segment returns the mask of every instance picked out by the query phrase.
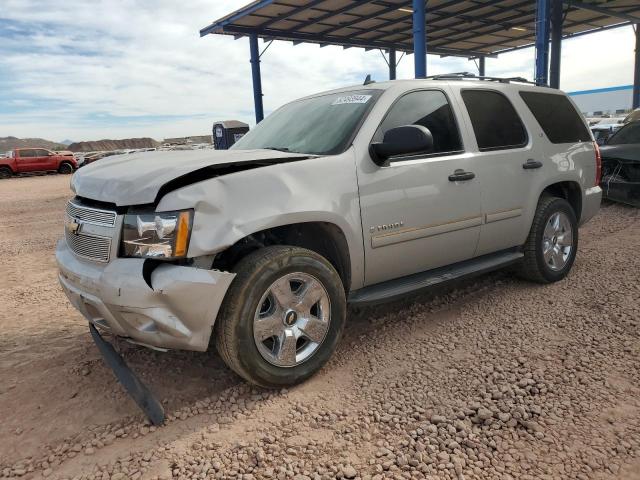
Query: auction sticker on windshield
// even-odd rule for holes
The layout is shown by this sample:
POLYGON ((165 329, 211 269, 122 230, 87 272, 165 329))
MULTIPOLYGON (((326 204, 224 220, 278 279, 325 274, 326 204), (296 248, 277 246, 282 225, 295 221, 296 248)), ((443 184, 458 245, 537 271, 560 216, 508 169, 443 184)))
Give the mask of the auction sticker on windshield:
POLYGON ((372 96, 370 95, 351 95, 347 96, 339 97, 333 101, 332 105, 353 104, 362 104, 367 103, 372 96))

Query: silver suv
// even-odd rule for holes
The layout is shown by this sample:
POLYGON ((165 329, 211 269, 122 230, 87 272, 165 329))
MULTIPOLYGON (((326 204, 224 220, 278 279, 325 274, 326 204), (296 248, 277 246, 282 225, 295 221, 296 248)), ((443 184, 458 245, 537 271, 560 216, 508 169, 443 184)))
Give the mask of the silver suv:
POLYGON ((513 82, 443 78, 378 83, 321 93, 284 105, 255 127, 229 151, 182 151, 141 153, 101 160, 76 172, 71 182, 75 197, 67 204, 65 237, 57 246, 60 281, 72 304, 96 327, 154 349, 207 350, 212 342, 230 368, 249 381, 269 388, 303 381, 321 368, 335 350, 346 322, 347 304, 367 304, 389 300, 449 280, 514 264, 524 278, 545 284, 563 279, 572 267, 578 246, 578 227, 597 214, 601 198, 599 153, 585 122, 564 92, 513 82))

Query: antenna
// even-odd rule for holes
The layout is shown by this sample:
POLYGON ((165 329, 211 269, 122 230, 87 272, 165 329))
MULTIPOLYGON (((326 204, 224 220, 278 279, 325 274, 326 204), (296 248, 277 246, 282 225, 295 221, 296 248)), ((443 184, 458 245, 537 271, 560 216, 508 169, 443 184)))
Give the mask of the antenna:
POLYGON ((371 74, 367 74, 367 75, 364 81, 363 85, 368 85, 374 83, 375 83, 375 81, 371 79, 371 74))

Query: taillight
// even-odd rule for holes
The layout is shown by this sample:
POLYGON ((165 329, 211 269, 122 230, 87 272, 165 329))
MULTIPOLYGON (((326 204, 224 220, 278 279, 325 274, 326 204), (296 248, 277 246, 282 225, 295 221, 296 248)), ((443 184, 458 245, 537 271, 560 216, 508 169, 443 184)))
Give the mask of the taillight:
POLYGON ((595 150, 596 169, 595 176, 595 182, 594 186, 598 186, 599 185, 601 181, 602 169, 602 164, 601 153, 598 145, 595 141, 593 143, 595 150))

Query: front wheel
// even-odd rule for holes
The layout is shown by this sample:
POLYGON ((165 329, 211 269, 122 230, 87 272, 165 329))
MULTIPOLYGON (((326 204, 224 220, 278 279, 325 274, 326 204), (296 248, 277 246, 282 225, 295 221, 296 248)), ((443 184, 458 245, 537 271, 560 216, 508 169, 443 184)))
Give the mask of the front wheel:
POLYGON ((521 266, 520 274, 523 278, 540 283, 551 283, 563 279, 569 272, 574 262, 578 246, 578 224, 574 210, 565 199, 545 195, 539 201, 527 242, 524 247, 525 257, 521 266))
POLYGON ((319 370, 332 355, 343 332, 346 315, 346 298, 343 284, 334 267, 323 257, 307 249, 285 246, 269 246, 256 251, 241 260, 234 269, 236 275, 226 295, 215 325, 214 337, 218 352, 229 367, 248 381, 263 387, 281 387, 302 382, 319 370))

